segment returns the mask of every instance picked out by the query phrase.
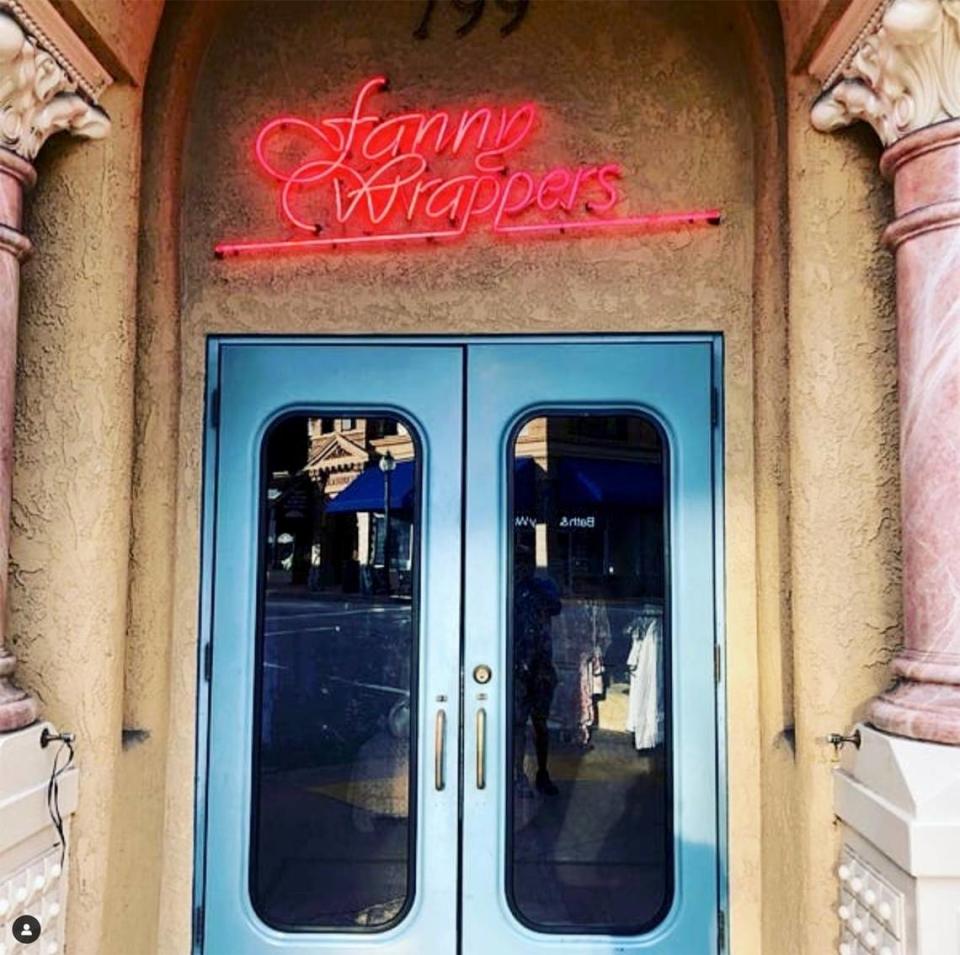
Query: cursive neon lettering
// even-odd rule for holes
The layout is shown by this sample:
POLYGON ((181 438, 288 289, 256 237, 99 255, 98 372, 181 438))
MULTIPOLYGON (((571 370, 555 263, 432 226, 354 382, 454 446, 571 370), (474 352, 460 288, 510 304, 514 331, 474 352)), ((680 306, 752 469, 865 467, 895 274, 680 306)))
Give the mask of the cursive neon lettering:
POLYGON ((606 200, 599 202, 595 200, 589 201, 587 207, 589 212, 600 214, 607 212, 615 205, 619 197, 617 187, 611 180, 621 178, 621 167, 617 164, 606 164, 598 169, 596 174, 598 183, 606 195, 606 200))
POLYGON ((482 222, 490 232, 502 235, 561 234, 622 228, 669 228, 719 222, 718 210, 616 217, 623 171, 619 163, 551 167, 545 170, 517 167, 516 156, 528 146, 538 123, 538 109, 531 101, 512 106, 472 106, 456 111, 409 112, 383 117, 375 110, 375 98, 387 89, 387 78, 376 75, 361 85, 346 115, 326 116, 314 122, 298 116, 282 116, 265 123, 255 138, 254 153, 260 169, 279 186, 279 212, 294 236, 285 239, 219 243, 215 250, 220 255, 291 249, 314 250, 456 238, 482 222))
POLYGON ((503 179, 492 175, 477 176, 470 212, 479 217, 489 214, 498 203, 503 179), (476 200, 485 186, 488 190, 489 197, 485 205, 478 205, 476 200))
POLYGON ((416 129, 420 128, 423 117, 419 114, 409 114, 384 120, 372 129, 362 144, 362 155, 369 160, 378 160, 388 156, 395 158, 399 155, 403 145, 404 135, 408 137, 416 122, 416 129))
POLYGON ((580 167, 574 171, 571 186, 566 197, 561 204, 563 209, 570 212, 574 209, 582 188, 596 172, 596 167, 591 166, 587 167, 580 167))
POLYGON ((364 100, 375 91, 384 89, 388 86, 386 77, 374 77, 362 86, 355 101, 353 111, 348 124, 348 129, 340 150, 341 159, 348 157, 353 147, 357 130, 362 123, 372 122, 376 123, 380 119, 375 115, 364 115, 362 112, 364 100))
POLYGON ((537 204, 542 212, 553 212, 560 204, 561 198, 568 190, 571 184, 571 174, 569 170, 562 168, 556 168, 547 173, 540 182, 537 194, 537 204))
POLYGON ((474 190, 476 182, 476 176, 464 175, 443 182, 432 192, 425 205, 424 210, 428 217, 438 219, 445 218, 452 222, 456 222, 464 217, 466 209, 465 197, 474 190))
POLYGON ((499 172, 505 168, 505 159, 509 154, 518 150, 524 143, 532 131, 537 116, 533 104, 523 104, 514 111, 502 110, 500 130, 493 148, 479 150, 475 159, 477 169, 490 172, 499 172))
POLYGON ((535 187, 533 176, 527 172, 521 171, 510 174, 502 190, 499 206, 494 221, 494 228, 499 226, 505 215, 515 215, 527 209, 534 199, 535 187), (513 195, 513 187, 519 183, 523 185, 523 191, 517 195, 513 195))

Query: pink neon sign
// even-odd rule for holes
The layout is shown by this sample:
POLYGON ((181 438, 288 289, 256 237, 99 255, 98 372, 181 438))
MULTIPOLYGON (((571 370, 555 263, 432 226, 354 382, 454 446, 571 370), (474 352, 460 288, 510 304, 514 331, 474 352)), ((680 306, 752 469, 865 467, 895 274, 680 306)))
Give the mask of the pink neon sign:
POLYGON ((539 113, 535 103, 381 115, 372 106, 373 95, 388 90, 387 77, 376 76, 363 83, 348 114, 313 121, 293 116, 282 116, 263 125, 254 142, 257 166, 279 187, 279 210, 293 234, 281 239, 220 242, 215 249, 218 256, 263 252, 329 250, 347 247, 457 239, 476 227, 500 235, 562 234, 614 229, 660 229, 721 222, 719 209, 616 217, 623 168, 616 162, 556 167, 537 172, 517 167, 516 158, 535 132, 539 113))

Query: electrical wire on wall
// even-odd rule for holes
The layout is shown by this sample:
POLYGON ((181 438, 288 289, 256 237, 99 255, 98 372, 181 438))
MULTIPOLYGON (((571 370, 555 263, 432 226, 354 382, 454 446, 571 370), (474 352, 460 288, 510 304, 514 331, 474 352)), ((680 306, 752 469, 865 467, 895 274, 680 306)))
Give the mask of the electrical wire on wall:
POLYGON ((63 817, 59 803, 59 779, 71 767, 75 755, 73 745, 75 738, 74 734, 67 732, 55 734, 45 727, 40 738, 40 744, 42 748, 59 741, 60 745, 55 754, 47 787, 47 803, 51 820, 58 834, 61 851, 60 864, 63 868, 67 846, 63 817), (66 757, 61 766, 61 758, 65 753, 66 757))

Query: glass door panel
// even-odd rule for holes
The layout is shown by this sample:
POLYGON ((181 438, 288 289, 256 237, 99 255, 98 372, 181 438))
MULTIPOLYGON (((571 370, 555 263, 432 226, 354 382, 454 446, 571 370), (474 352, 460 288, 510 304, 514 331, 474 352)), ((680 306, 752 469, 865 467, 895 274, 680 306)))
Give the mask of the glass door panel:
POLYGON ((507 523, 513 534, 507 671, 512 779, 512 795, 507 804, 507 896, 518 921, 539 932, 639 935, 649 931, 666 913, 672 900, 671 763, 669 758, 668 627, 664 613, 667 584, 664 531, 668 511, 665 443, 655 422, 641 415, 592 413, 538 415, 522 425, 512 441, 513 478, 507 523))
POLYGON ((266 924, 287 931, 352 929, 374 933, 401 921, 414 896, 416 843, 411 806, 416 804, 416 727, 419 721, 414 690, 419 655, 418 634, 420 458, 411 429, 394 417, 344 419, 299 413, 277 420, 266 433, 262 458, 260 596, 255 713, 259 718, 254 754, 251 889, 253 907, 266 924), (395 436, 388 442, 374 437, 387 429, 395 436))
POLYGON ((638 342, 475 344, 468 350, 465 557, 465 744, 462 953, 474 955, 496 950, 523 953, 717 952, 719 940, 716 690, 714 676, 715 623, 713 382, 718 357, 712 339, 638 342))

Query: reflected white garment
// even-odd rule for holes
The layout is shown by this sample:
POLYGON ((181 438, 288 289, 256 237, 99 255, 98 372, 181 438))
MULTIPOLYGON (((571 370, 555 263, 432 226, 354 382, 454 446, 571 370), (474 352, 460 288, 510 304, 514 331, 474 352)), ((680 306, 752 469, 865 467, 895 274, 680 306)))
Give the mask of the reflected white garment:
POLYGON ((660 663, 662 648, 662 613, 642 614, 629 629, 632 639, 631 651, 626 662, 630 676, 628 710, 625 730, 634 734, 635 749, 640 750, 653 748, 663 742, 664 731, 663 692, 660 663))

